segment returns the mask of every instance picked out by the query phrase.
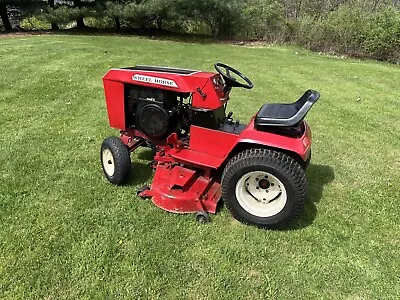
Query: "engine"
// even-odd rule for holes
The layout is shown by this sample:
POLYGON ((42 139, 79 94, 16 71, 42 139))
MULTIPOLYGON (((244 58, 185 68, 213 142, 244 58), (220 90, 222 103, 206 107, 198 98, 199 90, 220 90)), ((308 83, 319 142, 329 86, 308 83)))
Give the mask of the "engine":
POLYGON ((125 85, 125 117, 128 128, 135 128, 142 132, 151 139, 158 140, 166 137, 175 132, 180 136, 187 134, 190 124, 190 112, 189 105, 184 103, 184 99, 189 97, 189 93, 179 93, 171 91, 145 87, 136 85, 125 85))

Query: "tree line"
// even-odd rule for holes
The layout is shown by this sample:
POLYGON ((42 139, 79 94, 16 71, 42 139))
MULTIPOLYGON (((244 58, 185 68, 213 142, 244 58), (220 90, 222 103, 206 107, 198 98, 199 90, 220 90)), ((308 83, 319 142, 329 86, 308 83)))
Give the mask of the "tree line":
POLYGON ((289 43, 299 44, 313 50, 345 54, 355 56, 369 57, 396 63, 400 63, 400 0, 195 0, 0 0, 1 27, 3 31, 11 31, 21 27, 27 30, 42 29, 60 30, 73 27, 83 30, 89 27, 102 28, 111 28, 116 31, 138 29, 209 35, 248 40, 263 40, 268 42, 289 43))

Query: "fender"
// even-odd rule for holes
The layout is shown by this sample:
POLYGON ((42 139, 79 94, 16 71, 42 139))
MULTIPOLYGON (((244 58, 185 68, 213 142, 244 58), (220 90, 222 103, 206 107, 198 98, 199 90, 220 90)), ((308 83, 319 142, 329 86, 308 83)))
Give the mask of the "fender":
POLYGON ((232 155, 232 153, 236 153, 235 149, 247 148, 252 146, 257 147, 265 147, 277 149, 292 153, 301 161, 305 162, 308 158, 310 154, 311 140, 311 131, 308 125, 305 123, 306 128, 304 134, 299 138, 288 137, 277 134, 256 130, 254 124, 254 117, 245 129, 239 135, 192 125, 190 130, 192 135, 190 140, 189 150, 180 150, 173 154, 173 157, 187 163, 197 165, 210 167, 216 169, 220 168, 232 155))
POLYGON ((303 135, 299 138, 289 137, 267 132, 261 131, 256 130, 254 124, 254 117, 247 127, 240 133, 235 147, 240 144, 249 144, 262 145, 270 148, 274 148, 283 150, 291 152, 297 154, 304 162, 308 159, 309 154, 312 140, 312 136, 311 131, 307 123, 305 121, 305 131, 303 135))

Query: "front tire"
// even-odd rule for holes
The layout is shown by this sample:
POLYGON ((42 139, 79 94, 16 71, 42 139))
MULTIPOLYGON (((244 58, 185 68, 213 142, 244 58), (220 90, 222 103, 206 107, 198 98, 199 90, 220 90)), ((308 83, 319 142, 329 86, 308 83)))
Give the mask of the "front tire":
POLYGON ((305 173, 300 164, 291 157, 281 152, 268 149, 247 149, 234 156, 228 163, 223 171, 222 180, 222 189, 223 199, 228 209, 235 218, 242 222, 264 228, 275 228, 282 227, 295 218, 302 212, 304 208, 306 189, 305 173))
POLYGON ((125 184, 128 180, 130 176, 131 166, 131 161, 129 152, 127 146, 119 138, 115 137, 108 137, 102 142, 100 153, 100 157, 104 174, 108 181, 112 183, 117 185, 121 185, 125 184))

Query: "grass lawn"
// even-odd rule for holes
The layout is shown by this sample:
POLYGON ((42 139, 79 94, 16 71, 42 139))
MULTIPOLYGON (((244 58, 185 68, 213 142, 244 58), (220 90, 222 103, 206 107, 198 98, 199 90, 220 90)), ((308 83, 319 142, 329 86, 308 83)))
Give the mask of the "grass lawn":
POLYGON ((0 297, 12 299, 73 299, 77 298, 184 299, 400 299, 400 110, 399 67, 371 61, 358 61, 320 55, 291 47, 247 47, 222 44, 198 44, 124 37, 52 36, 0 37, 0 251, 0 297), (161 65, 212 71, 216 60, 236 67, 254 81, 256 87, 250 91, 242 89, 233 90, 229 109, 243 122, 247 122, 264 102, 295 101, 308 88, 320 90, 321 98, 306 117, 313 131, 313 161, 307 172, 309 190, 305 213, 288 230, 268 231, 240 224, 231 217, 224 206, 208 225, 197 225, 193 215, 170 214, 137 197, 135 191, 139 186, 150 183, 152 172, 147 166, 149 153, 144 149, 132 154, 133 176, 129 186, 117 187, 105 181, 99 160, 99 148, 104 137, 117 134, 108 124, 101 79, 108 69, 138 64, 161 65))

